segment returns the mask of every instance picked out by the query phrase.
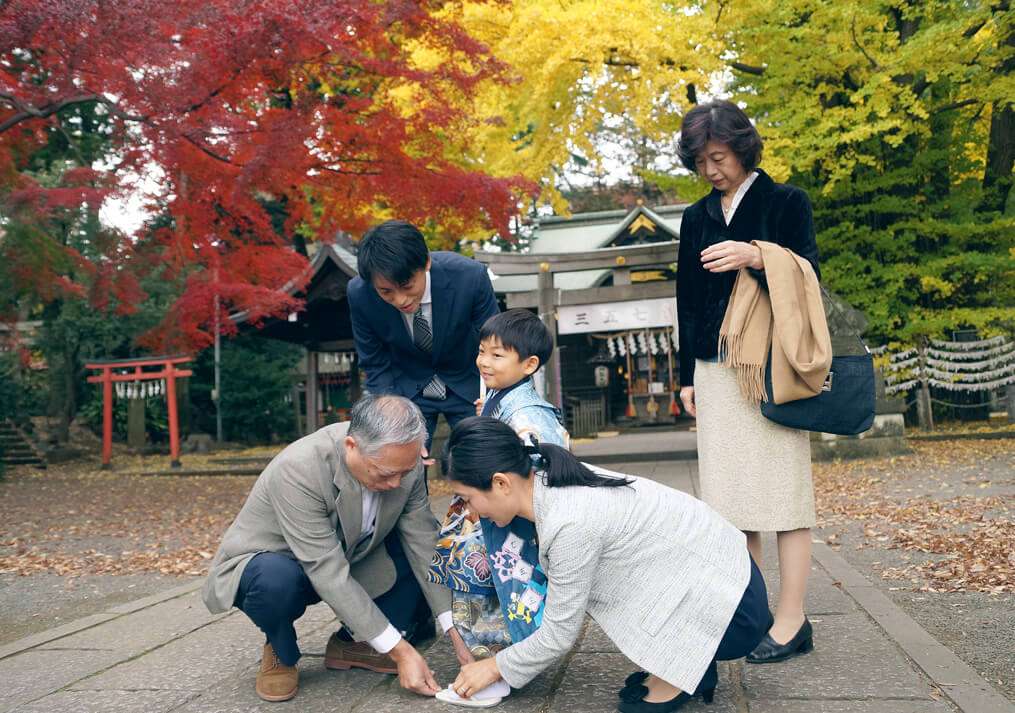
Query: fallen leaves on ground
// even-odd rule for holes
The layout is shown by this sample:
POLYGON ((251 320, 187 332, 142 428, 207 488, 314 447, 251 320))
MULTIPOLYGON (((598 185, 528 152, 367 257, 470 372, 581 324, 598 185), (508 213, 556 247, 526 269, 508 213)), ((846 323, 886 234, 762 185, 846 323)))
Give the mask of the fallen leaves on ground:
POLYGON ((930 556, 905 567, 888 568, 881 573, 885 579, 918 579, 921 592, 1015 592, 1015 475, 1015 440, 969 440, 913 443, 911 456, 815 464, 815 490, 822 526, 831 527, 851 521, 861 524, 867 545, 922 553, 930 556), (979 495, 969 493, 990 489, 1001 492, 979 495), (1000 473, 1002 482, 994 483, 989 479, 1000 473))
MULTIPOLYGON (((62 575, 159 573, 169 575, 203 575, 223 533, 239 511, 256 477, 252 476, 227 476, 172 478, 143 477, 115 471, 98 471, 93 462, 52 465, 46 472, 16 467, 0 481, 0 501, 3 513, 0 523, 0 573, 24 576, 44 572, 62 575)), ((145 463, 142 458, 135 462, 116 464, 131 468, 145 463)))
MULTIPOLYGON (((114 471, 99 471, 96 459, 55 465, 44 471, 18 467, 9 471, 0 483, 0 573, 27 576, 41 572, 73 577, 84 575, 156 573, 166 575, 189 576, 204 575, 224 533, 243 504, 257 476, 144 477, 137 473, 168 470, 169 462, 166 456, 143 457, 124 454, 114 457, 114 471)), ((229 469, 229 465, 214 462, 223 458, 265 458, 265 462, 279 451, 277 446, 203 455, 184 455, 185 468, 229 469)), ((448 482, 432 478, 429 487, 433 498, 451 494, 448 482)))

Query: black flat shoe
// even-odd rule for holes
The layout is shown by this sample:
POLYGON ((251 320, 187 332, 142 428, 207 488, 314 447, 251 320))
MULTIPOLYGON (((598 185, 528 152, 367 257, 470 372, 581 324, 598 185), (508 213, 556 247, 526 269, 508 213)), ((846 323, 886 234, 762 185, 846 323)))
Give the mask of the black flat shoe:
POLYGON ((633 685, 623 691, 618 708, 619 713, 670 713, 678 710, 693 699, 696 695, 700 695, 705 703, 710 704, 714 698, 714 689, 703 690, 698 694, 693 695, 686 692, 682 692, 668 701, 660 702, 648 702, 643 700, 644 696, 648 694, 648 689, 643 685, 633 685))
POLYGON ((618 691, 618 696, 622 697, 626 691, 636 686, 642 686, 649 675, 649 673, 644 671, 638 671, 631 674, 626 677, 624 686, 618 691))
POLYGON ((805 621, 794 637, 784 644, 777 643, 768 633, 757 646, 746 658, 747 663, 757 664, 781 662, 796 656, 808 653, 813 650, 813 631, 810 621, 805 616, 805 621))

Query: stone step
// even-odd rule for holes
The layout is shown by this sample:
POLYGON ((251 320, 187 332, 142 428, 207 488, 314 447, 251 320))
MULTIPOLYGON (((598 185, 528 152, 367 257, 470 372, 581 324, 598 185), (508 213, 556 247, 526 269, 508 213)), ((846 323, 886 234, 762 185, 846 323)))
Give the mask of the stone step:
POLYGON ((29 455, 34 456, 35 452, 29 447, 22 445, 14 446, 0 448, 0 453, 1 453, 7 456, 22 456, 29 455))
POLYGON ((8 456, 4 455, 0 460, 7 465, 44 465, 44 462, 34 455, 30 456, 8 456))
POLYGON ((30 440, 8 419, 0 422, 0 457, 5 464, 12 465, 21 464, 32 465, 42 469, 46 468, 46 461, 30 440))

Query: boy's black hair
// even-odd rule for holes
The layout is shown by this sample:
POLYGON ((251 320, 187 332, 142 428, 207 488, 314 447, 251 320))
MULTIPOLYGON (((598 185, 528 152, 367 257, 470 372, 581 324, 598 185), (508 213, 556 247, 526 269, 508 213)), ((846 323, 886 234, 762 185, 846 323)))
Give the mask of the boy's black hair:
POLYGON ((492 316, 482 326, 479 336, 480 343, 492 337, 497 339, 504 347, 516 351, 521 361, 534 355, 538 358, 540 368, 546 364, 553 351, 553 339, 546 327, 538 317, 527 309, 511 309, 492 316))
POLYGON ((408 282, 417 271, 425 269, 429 254, 424 237, 418 229, 409 222, 397 220, 389 220, 370 229, 363 237, 359 244, 357 252, 357 262, 359 275, 367 284, 372 284, 372 279, 376 274, 398 285, 408 282))

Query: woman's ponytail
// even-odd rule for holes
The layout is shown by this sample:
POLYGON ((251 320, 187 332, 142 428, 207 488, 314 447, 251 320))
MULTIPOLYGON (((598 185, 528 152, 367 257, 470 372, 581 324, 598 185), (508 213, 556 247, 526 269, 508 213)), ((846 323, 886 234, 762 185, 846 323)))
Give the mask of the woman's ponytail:
POLYGON ((590 470, 565 449, 551 444, 524 443, 509 425, 492 418, 476 416, 464 419, 453 429, 445 448, 442 463, 445 474, 451 479, 484 491, 491 490, 493 475, 498 472, 513 473, 527 479, 533 469, 545 473, 546 486, 553 487, 584 486, 589 487, 618 487, 633 484, 628 478, 602 476, 590 470))
POLYGON ((526 448, 538 457, 537 466, 545 475, 545 482, 548 487, 566 487, 573 486, 596 487, 620 487, 632 484, 632 479, 602 476, 592 471, 567 450, 554 444, 537 444, 526 448))

